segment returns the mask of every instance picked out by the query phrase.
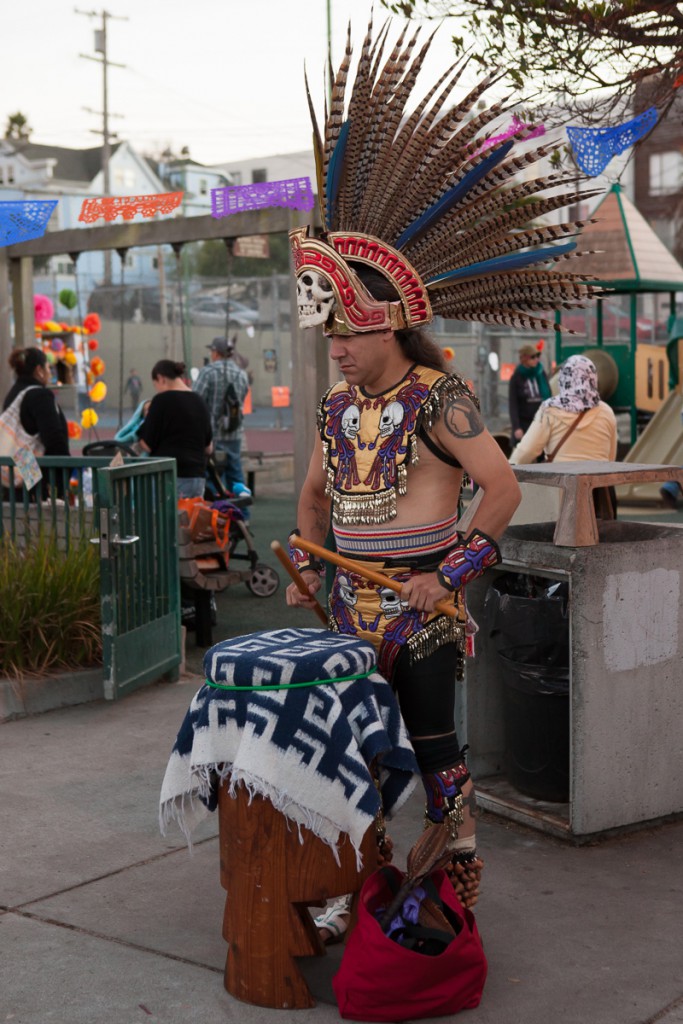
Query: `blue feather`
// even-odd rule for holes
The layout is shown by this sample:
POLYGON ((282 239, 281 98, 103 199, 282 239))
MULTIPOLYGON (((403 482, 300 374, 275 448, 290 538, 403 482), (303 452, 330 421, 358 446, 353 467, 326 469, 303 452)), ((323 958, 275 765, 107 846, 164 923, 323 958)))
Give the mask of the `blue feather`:
POLYGON ((395 243, 395 248, 400 249, 409 241, 414 241, 417 236, 424 233, 454 205, 462 198, 494 167, 506 157, 514 145, 514 140, 510 140, 503 145, 495 149, 477 165, 468 172, 462 180, 455 185, 436 202, 407 227, 395 243))
POLYGON ((517 270, 541 261, 560 256, 572 251, 576 248, 576 241, 571 241, 560 245, 547 247, 530 251, 524 251, 501 256, 446 272, 424 282, 427 287, 447 281, 451 283, 463 277, 480 276, 504 270, 517 270))
POLYGON ((331 228, 340 185, 343 175, 345 151, 351 123, 348 119, 342 124, 337 141, 329 162, 326 180, 326 207, 327 211, 326 218, 326 226, 329 231, 331 228))

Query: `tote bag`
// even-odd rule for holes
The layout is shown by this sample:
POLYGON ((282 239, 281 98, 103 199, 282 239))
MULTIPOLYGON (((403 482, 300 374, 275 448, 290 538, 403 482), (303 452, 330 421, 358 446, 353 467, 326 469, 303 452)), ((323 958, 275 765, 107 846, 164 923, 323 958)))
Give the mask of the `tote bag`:
MULTIPOLYGON (((28 434, 21 425, 20 415, 22 402, 26 393, 34 388, 30 387, 21 391, 6 410, 0 416, 0 457, 14 457, 17 451, 26 446, 38 457, 44 454, 44 447, 38 435, 28 434)), ((0 481, 4 487, 20 487, 22 483, 21 476, 14 467, 2 466, 0 472, 0 481)))
POLYGON ((453 1014, 465 1008, 474 1008, 480 1003, 487 972, 487 963, 473 914, 462 907, 445 872, 437 869, 429 876, 435 886, 444 912, 453 926, 453 936, 438 955, 429 955, 403 946, 384 933, 374 915, 376 908, 390 905, 395 890, 405 877, 397 868, 390 866, 372 874, 361 888, 357 923, 347 941, 339 971, 333 979, 333 987, 341 1016, 346 1019, 370 1022, 393 1022, 453 1014), (387 882, 386 872, 394 873, 393 885, 387 882))

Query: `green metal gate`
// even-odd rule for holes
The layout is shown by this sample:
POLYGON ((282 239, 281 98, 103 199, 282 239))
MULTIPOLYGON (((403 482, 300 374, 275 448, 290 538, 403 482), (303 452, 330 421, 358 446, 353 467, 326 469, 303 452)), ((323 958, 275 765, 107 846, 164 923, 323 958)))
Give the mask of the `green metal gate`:
POLYGON ((177 539, 176 464, 173 459, 144 459, 135 462, 128 460, 121 466, 97 467, 93 489, 98 510, 101 584, 104 694, 106 699, 115 699, 160 677, 177 678, 180 664, 180 602, 177 539))
MULTIPOLYGON (((99 545, 103 657, 103 695, 112 700, 159 678, 177 678, 181 659, 180 598, 177 537, 176 466, 175 459, 126 459, 122 465, 113 467, 109 457, 40 457, 45 491, 29 496, 25 490, 0 490, 0 541, 6 536, 21 549, 42 533, 54 536, 60 550, 68 552, 70 545, 84 537, 99 545)), ((13 465, 10 457, 0 457, 0 468, 13 465)))

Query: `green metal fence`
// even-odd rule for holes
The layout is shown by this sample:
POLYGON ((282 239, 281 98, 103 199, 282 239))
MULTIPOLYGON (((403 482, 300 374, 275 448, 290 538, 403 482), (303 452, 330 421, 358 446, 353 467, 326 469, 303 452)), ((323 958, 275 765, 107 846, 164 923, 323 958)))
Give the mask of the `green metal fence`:
MULTIPOLYGON (((125 459, 121 465, 113 466, 110 457, 44 457, 38 460, 44 478, 29 493, 23 488, 3 488, 0 522, 0 542, 9 537, 19 550, 42 532, 55 536, 59 547, 68 554, 69 547, 84 537, 99 546, 102 623, 104 696, 111 699, 164 675, 177 676, 180 659, 180 606, 177 539, 176 472, 174 459, 125 459)), ((12 466, 12 459, 0 458, 0 466, 12 466)))

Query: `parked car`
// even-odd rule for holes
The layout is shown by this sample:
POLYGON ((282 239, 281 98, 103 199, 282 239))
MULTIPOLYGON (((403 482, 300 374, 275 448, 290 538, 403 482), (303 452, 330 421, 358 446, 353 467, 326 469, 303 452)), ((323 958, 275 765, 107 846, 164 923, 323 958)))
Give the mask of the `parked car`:
MULTIPOLYGON (((603 338, 608 341, 628 341, 630 337, 630 315, 619 303, 603 301, 603 338)), ((597 335, 597 310, 594 306, 588 308, 563 311, 561 320, 562 326, 576 332, 580 336, 595 339, 597 335)), ((647 317, 636 316, 636 339, 643 342, 664 339, 668 336, 665 323, 656 323, 647 317)))
POLYGON ((190 321, 194 324, 200 326, 224 326, 227 322, 229 327, 241 327, 256 326, 259 322, 259 312, 233 299, 227 300, 213 295, 192 299, 189 306, 190 321))

